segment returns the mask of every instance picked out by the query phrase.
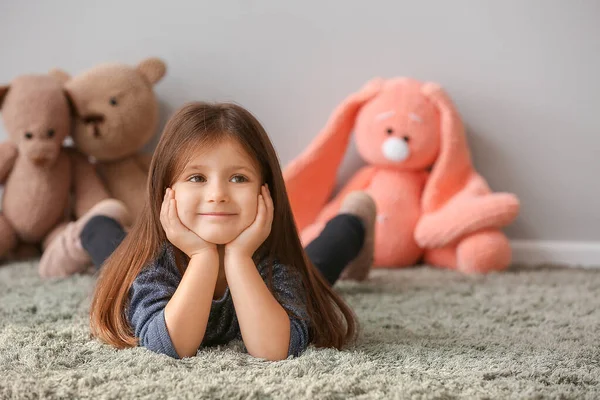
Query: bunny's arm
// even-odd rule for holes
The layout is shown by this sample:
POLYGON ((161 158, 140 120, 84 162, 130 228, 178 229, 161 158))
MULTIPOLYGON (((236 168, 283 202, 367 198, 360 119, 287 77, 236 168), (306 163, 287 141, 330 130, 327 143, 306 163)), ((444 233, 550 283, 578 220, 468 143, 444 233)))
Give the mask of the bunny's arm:
POLYGON ((481 177, 475 176, 463 191, 459 192, 437 211, 423 214, 415 229, 415 240, 422 248, 437 248, 445 246, 463 236, 484 229, 501 228, 513 222, 519 212, 520 204, 518 198, 510 193, 492 193, 481 177))

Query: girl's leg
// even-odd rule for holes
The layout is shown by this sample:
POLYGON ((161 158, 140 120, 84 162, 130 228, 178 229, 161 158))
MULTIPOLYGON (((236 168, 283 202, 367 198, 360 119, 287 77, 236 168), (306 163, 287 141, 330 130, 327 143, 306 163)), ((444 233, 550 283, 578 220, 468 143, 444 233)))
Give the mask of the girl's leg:
POLYGON ((126 207, 123 203, 115 199, 105 199, 96 204, 84 215, 76 221, 68 223, 56 234, 49 238, 47 238, 43 244, 44 250, 39 265, 39 275, 45 278, 56 277, 63 277, 75 273, 84 271, 90 264, 90 258, 81 242, 81 233, 85 226, 92 220, 101 216, 115 221, 119 221, 118 224, 128 224, 131 219, 126 207))
POLYGON ((332 285, 342 276, 346 278, 360 280, 366 279, 370 270, 373 258, 374 238, 374 227, 376 215, 375 205, 371 197, 363 192, 353 192, 346 197, 340 209, 340 213, 328 222, 321 233, 305 249, 310 260, 322 274, 327 281, 332 285))
POLYGON ((83 228, 80 237, 82 246, 89 255, 96 269, 99 269, 108 258, 116 249, 127 235, 125 231, 120 223, 114 219, 104 216, 96 216, 89 220, 83 228))

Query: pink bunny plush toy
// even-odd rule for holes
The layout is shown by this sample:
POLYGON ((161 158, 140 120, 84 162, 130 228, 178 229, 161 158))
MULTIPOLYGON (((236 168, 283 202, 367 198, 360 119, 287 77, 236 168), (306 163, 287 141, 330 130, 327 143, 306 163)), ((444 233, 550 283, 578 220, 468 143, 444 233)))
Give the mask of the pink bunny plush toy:
POLYGON ((370 194, 376 203, 378 211, 375 238, 374 267, 409 267, 421 261, 431 265, 481 273, 506 269, 511 261, 511 246, 501 229, 514 221, 519 212, 519 201, 515 195, 508 193, 492 193, 487 183, 474 169, 462 121, 451 100, 438 84, 406 78, 383 79, 377 78, 367 83, 362 89, 346 98, 335 110, 324 128, 303 153, 288 165, 284 173, 295 219, 305 244, 318 235, 327 220, 338 212, 343 198, 351 191, 361 190, 370 194), (353 131, 359 154, 368 164, 358 171, 332 200, 337 173, 353 131))

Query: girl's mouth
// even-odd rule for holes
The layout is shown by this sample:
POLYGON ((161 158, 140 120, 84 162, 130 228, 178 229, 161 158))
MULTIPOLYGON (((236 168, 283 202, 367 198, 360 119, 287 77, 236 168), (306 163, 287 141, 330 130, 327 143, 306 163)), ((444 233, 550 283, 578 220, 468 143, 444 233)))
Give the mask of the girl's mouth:
POLYGON ((238 214, 232 213, 219 212, 216 212, 212 213, 200 213, 198 214, 202 216, 215 217, 222 218, 227 217, 231 217, 236 215, 238 214))

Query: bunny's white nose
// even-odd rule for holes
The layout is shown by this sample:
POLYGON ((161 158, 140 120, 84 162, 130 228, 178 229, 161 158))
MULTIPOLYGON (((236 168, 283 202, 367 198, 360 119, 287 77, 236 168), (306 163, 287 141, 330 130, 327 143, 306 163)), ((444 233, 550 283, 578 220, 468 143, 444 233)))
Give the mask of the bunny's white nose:
POLYGON ((408 144, 403 140, 396 137, 392 137, 385 140, 382 146, 382 151, 384 155, 387 159, 391 161, 398 162, 405 160, 409 156, 410 150, 408 144))

